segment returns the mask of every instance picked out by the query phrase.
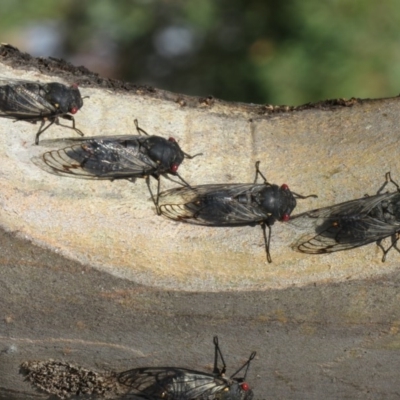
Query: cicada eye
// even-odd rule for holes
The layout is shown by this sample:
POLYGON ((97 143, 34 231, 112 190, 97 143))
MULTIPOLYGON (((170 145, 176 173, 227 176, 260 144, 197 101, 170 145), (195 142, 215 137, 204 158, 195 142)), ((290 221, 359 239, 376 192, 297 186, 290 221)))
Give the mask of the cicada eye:
POLYGON ((171 137, 169 137, 168 141, 175 143, 176 143, 176 142, 175 138, 171 137))
POLYGON ((69 112, 72 114, 76 114, 78 112, 78 108, 76 107, 72 107, 69 112))
POLYGON ((286 213, 284 214, 283 215, 281 219, 281 221, 286 222, 290 220, 290 215, 286 213))
POLYGON ((282 190, 289 190, 289 188, 287 184, 282 184, 281 187, 282 190))
POLYGON ((179 165, 177 164, 172 164, 170 169, 172 173, 176 173, 179 167, 179 165))
POLYGON ((244 382, 240 384, 241 389, 244 391, 248 391, 250 389, 249 385, 245 382, 244 382))

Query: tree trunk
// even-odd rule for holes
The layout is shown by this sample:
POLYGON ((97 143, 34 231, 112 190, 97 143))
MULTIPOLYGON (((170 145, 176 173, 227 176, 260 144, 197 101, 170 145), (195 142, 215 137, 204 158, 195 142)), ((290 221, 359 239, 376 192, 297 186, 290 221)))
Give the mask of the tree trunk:
MULTIPOLYGON (((271 248, 272 264, 267 264, 261 227, 216 228, 179 223, 157 216, 144 180, 97 181, 58 177, 41 170, 30 160, 47 150, 45 146, 35 146, 34 137, 39 125, 0 118, 0 222, 2 227, 0 269, 0 397, 6 399, 50 398, 27 383, 18 368, 24 361, 60 360, 102 373, 146 366, 175 366, 211 372, 213 357, 212 337, 218 334, 230 375, 236 370, 254 349, 258 353, 246 377, 257 398, 394 398, 400 376, 397 355, 400 312, 398 296, 400 254, 391 251, 383 264, 381 251, 374 243, 349 251, 313 256, 293 251, 292 246, 304 233, 293 223, 275 223, 272 227, 271 248)), ((211 98, 197 98, 105 79, 85 70, 54 59, 35 59, 9 46, 0 46, 0 75, 5 78, 78 83, 85 103, 76 116, 76 125, 86 136, 135 134, 134 118, 150 134, 175 138, 186 153, 204 155, 185 160, 178 172, 192 185, 211 183, 252 183, 257 160, 270 183, 288 184, 292 191, 303 195, 318 194, 318 198, 299 199, 294 214, 373 194, 381 187, 387 170, 398 179, 399 99, 330 101, 293 108, 229 103, 211 98)), ((75 132, 54 125, 42 135, 41 140, 74 136, 75 132)), ((162 190, 175 187, 176 183, 161 179, 162 190)))

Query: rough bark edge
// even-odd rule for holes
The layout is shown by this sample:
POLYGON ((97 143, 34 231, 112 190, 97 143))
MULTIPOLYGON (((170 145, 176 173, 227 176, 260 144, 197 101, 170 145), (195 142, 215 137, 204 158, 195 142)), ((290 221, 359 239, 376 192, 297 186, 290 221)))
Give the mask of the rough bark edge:
POLYGON ((297 106, 248 104, 236 102, 229 102, 212 97, 214 96, 202 97, 188 96, 158 89, 146 85, 142 86, 136 85, 130 82, 125 82, 114 79, 104 78, 82 66, 77 67, 61 59, 51 57, 47 58, 35 57, 20 51, 15 47, 9 44, 0 44, 0 62, 15 69, 32 70, 36 70, 46 75, 61 77, 67 81, 76 83, 83 87, 102 88, 119 92, 127 92, 143 96, 147 96, 177 103, 182 107, 201 108, 212 108, 215 106, 221 106, 228 111, 240 111, 249 113, 251 117, 259 117, 282 113, 294 112, 313 109, 328 111, 344 107, 351 107, 355 105, 377 100, 353 98, 348 100, 344 99, 331 99, 297 106))

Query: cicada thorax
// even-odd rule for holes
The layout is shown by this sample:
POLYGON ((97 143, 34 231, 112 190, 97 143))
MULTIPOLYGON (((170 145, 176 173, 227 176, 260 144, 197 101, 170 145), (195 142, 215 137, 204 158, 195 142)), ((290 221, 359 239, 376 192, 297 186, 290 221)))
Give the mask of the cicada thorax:
POLYGON ((157 172, 160 174, 168 172, 169 173, 176 173, 180 164, 184 161, 184 153, 180 148, 177 142, 172 138, 167 139, 157 136, 148 136, 142 144, 150 158, 159 165, 157 172))
POLYGON ((279 186, 274 184, 269 184, 264 186, 261 190, 254 194, 254 200, 270 217, 270 219, 281 221, 288 221, 292 212, 296 206, 296 200, 292 193, 289 189, 287 185, 283 185, 279 186))

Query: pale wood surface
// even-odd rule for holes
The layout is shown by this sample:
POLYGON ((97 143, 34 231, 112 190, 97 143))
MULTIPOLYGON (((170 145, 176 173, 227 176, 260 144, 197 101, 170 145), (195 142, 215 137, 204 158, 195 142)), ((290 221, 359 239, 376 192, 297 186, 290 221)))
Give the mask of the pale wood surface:
MULTIPOLYGON (((31 388, 18 373, 19 363, 32 359, 61 359, 101 371, 148 366, 170 365, 207 370, 212 364, 212 336, 218 333, 230 373, 255 349, 258 353, 248 378, 257 398, 393 398, 397 390, 399 363, 397 355, 400 313, 398 298, 400 255, 394 250, 382 264, 380 250, 373 244, 351 251, 322 256, 308 256, 293 251, 290 247, 302 233, 294 225, 279 223, 274 224, 271 244, 272 264, 266 264, 261 231, 259 227, 211 228, 174 223, 156 216, 144 180, 133 184, 125 181, 99 182, 56 177, 38 169, 30 159, 45 149, 33 145, 37 125, 0 119, 0 224, 7 233, 1 234, 0 283, 0 395, 4 398, 47 398, 31 388)), ((398 162, 399 98, 359 102, 349 106, 331 106, 260 115, 261 107, 195 99, 163 92, 119 92, 83 85, 81 93, 90 97, 76 116, 77 126, 87 135, 135 133, 133 119, 138 118, 141 127, 151 134, 176 137, 185 152, 205 154, 181 165, 180 172, 191 184, 251 182, 254 176, 254 161, 261 160, 261 169, 272 183, 287 183, 293 191, 303 194, 317 193, 319 198, 299 201, 295 213, 376 193, 389 169, 394 178, 400 177, 398 162)), ((14 69, 0 62, 0 76, 43 81, 61 80, 34 70, 14 69)), ((43 139, 72 136, 74 132, 55 127, 43 134, 43 139)), ((172 183, 162 180, 163 188, 174 187, 172 183)))

